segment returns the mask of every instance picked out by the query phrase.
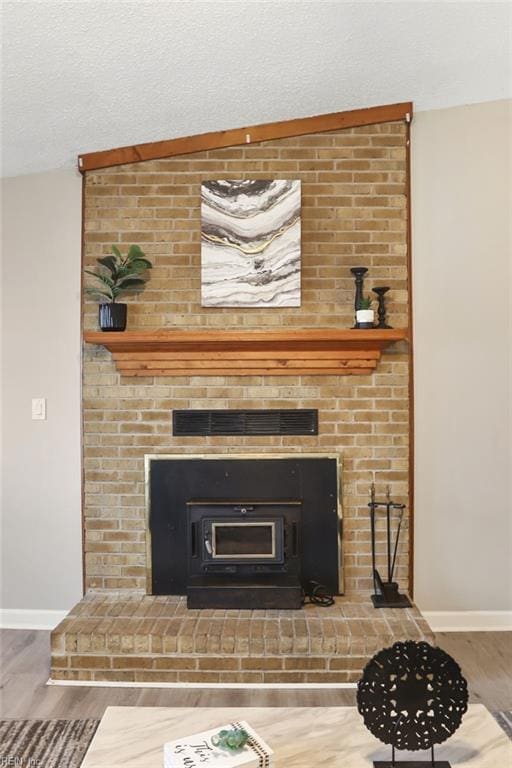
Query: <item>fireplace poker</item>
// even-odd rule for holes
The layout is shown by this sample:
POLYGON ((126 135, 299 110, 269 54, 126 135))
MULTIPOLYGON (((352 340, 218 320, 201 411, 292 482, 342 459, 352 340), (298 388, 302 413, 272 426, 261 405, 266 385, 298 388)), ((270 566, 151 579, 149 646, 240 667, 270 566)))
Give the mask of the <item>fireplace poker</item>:
POLYGON ((374 593, 377 594, 376 560, 376 543, 375 520, 375 511, 376 507, 375 496, 375 484, 371 483, 371 493, 370 491, 371 500, 369 505, 370 509, 371 535, 371 546, 372 550, 371 554, 372 558, 372 573, 374 588, 374 593))
POLYGON ((401 528, 405 506, 404 504, 397 504, 392 507, 400 510, 399 518, 396 535, 392 562, 391 569, 390 581, 393 581, 394 572, 399 540, 401 528))
POLYGON ((392 582, 391 565, 391 494, 390 487, 388 484, 386 492, 386 512, 387 534, 387 560, 388 582, 392 582))

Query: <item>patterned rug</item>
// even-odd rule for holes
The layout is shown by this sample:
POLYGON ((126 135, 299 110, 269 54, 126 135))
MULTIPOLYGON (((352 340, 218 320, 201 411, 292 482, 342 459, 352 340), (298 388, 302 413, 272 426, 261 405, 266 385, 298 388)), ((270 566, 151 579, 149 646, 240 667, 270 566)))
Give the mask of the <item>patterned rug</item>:
POLYGON ((89 745, 99 724, 99 720, 0 720, 0 766, 39 766, 39 768, 79 768, 89 745))

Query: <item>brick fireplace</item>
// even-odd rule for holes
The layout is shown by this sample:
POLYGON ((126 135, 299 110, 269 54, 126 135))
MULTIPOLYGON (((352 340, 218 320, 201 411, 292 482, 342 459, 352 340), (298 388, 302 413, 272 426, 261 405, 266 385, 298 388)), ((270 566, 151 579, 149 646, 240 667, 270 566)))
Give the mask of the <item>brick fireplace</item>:
MULTIPOLYGON (((87 599, 55 633, 53 676, 68 678, 196 680, 222 679, 210 661, 200 661, 201 638, 212 632, 200 623, 223 621, 222 635, 208 656, 228 654, 237 646, 239 655, 223 672, 242 682, 256 670, 259 682, 274 669, 302 681, 314 669, 337 681, 352 679, 371 650, 394 638, 427 636, 429 630, 416 610, 374 612, 367 597, 372 586, 368 495, 371 482, 382 496, 389 485, 394 501, 410 505, 409 463, 410 459, 410 355, 406 341, 390 346, 375 368, 363 375, 167 375, 127 376, 117 369, 111 353, 101 345, 84 344, 83 362, 84 567, 87 599), (250 611, 227 611, 221 616, 186 611, 183 596, 146 597, 149 562, 146 531, 145 456, 185 456, 336 456, 340 465, 339 501, 343 510, 343 594, 335 608, 297 611, 288 617, 249 615, 250 611), (318 411, 318 435, 184 436, 172 432, 172 412, 187 409, 314 409, 318 411), (108 653, 122 654, 123 646, 130 658, 140 648, 141 665, 128 668, 108 660, 108 653), (280 642, 266 650, 258 622, 278 622, 271 630, 280 642), (293 621, 302 627, 308 642, 297 641, 293 621), (255 620, 237 636, 236 623, 255 620), (103 660, 72 663, 86 654, 103 660), (126 624, 130 616, 138 617, 139 628, 126 624)), ((130 300, 128 329, 147 330, 154 328, 213 332, 223 330, 266 331, 352 327, 354 286, 349 267, 361 265, 369 268, 367 287, 389 285, 389 321, 396 329, 409 326, 407 124, 398 120, 208 151, 86 172, 84 192, 84 263, 89 267, 114 244, 138 244, 155 265, 146 291, 130 300), (302 181, 302 304, 300 308, 232 309, 200 307, 200 182, 220 178, 297 179, 302 181)), ((395 574, 404 592, 408 590, 410 569, 409 526, 404 525, 395 574)), ((87 300, 84 305, 84 329, 97 329, 97 304, 87 300)))
MULTIPOLYGON (((398 328, 408 325, 406 123, 393 122, 129 165, 87 173, 85 183, 85 264, 92 268, 95 258, 107 253, 112 243, 138 243, 155 264, 149 287, 130 301, 129 329, 171 328, 182 329, 350 328, 353 323, 353 282, 349 269, 358 263, 369 267, 368 287, 385 282, 390 287, 389 312, 391 324, 398 328), (231 310, 200 307, 200 182, 220 177, 287 178, 291 176, 302 180, 302 307, 231 310)), ((85 344, 83 372, 86 588, 100 589, 145 589, 146 562, 145 535, 144 454, 151 453, 337 453, 343 460, 342 492, 345 527, 345 590, 370 589, 369 567, 368 490, 373 479, 380 493, 389 485, 395 499, 408 504, 408 387, 409 359, 406 345, 398 345, 385 355, 371 376, 124 377, 118 373, 107 349, 85 344), (319 435, 296 437, 178 437, 172 434, 172 411, 185 408, 291 408, 318 408, 319 435)), ((404 587, 408 579, 408 546, 404 537, 397 574, 404 587)), ((97 329, 97 304, 85 301, 84 328, 97 329)))

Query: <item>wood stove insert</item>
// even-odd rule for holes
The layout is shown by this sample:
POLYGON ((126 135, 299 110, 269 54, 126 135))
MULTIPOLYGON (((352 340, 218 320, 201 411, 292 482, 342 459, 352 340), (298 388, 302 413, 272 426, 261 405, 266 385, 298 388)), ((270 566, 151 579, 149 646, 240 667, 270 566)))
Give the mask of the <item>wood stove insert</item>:
POLYGON ((148 503, 147 592, 159 595, 188 595, 188 607, 251 608, 300 608, 303 587, 311 581, 320 582, 332 595, 343 592, 341 560, 342 523, 338 498, 338 457, 321 455, 283 456, 246 455, 240 456, 146 456, 148 503))
POLYGON ((300 608, 302 600, 300 557, 300 533, 302 506, 300 501, 205 501, 188 501, 187 508, 188 534, 188 566, 187 603, 190 608, 300 608))

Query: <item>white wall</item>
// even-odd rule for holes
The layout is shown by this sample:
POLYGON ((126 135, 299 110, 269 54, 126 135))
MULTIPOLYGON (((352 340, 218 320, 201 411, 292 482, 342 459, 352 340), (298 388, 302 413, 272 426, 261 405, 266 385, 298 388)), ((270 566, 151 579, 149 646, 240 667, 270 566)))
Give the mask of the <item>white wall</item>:
MULTIPOLYGON (((504 101, 416 114, 413 124, 413 203, 416 375, 416 599, 428 611, 511 610, 510 407, 510 359, 512 346, 509 218, 510 214, 510 111, 504 101)), ((4 416, 3 608, 67 609, 81 595, 79 296, 80 264, 80 180, 73 170, 7 179, 4 184, 3 366, 4 416), (48 397, 48 421, 34 423, 30 418, 30 399, 35 396, 48 397)))
POLYGON ((412 145, 413 257, 415 336, 416 453, 416 601, 424 610, 512 610, 511 403, 511 377, 512 331, 510 323, 512 258, 510 220, 512 210, 511 183, 512 102, 503 101, 416 114, 413 124, 412 145))
POLYGON ((81 596, 80 429, 80 283, 81 179, 75 171, 66 170, 3 180, 2 289, 3 337, 2 381, 3 389, 3 474, 1 536, 2 559, 1 608, 6 609, 68 610, 81 596), (31 397, 47 397, 47 421, 31 421, 31 397))

